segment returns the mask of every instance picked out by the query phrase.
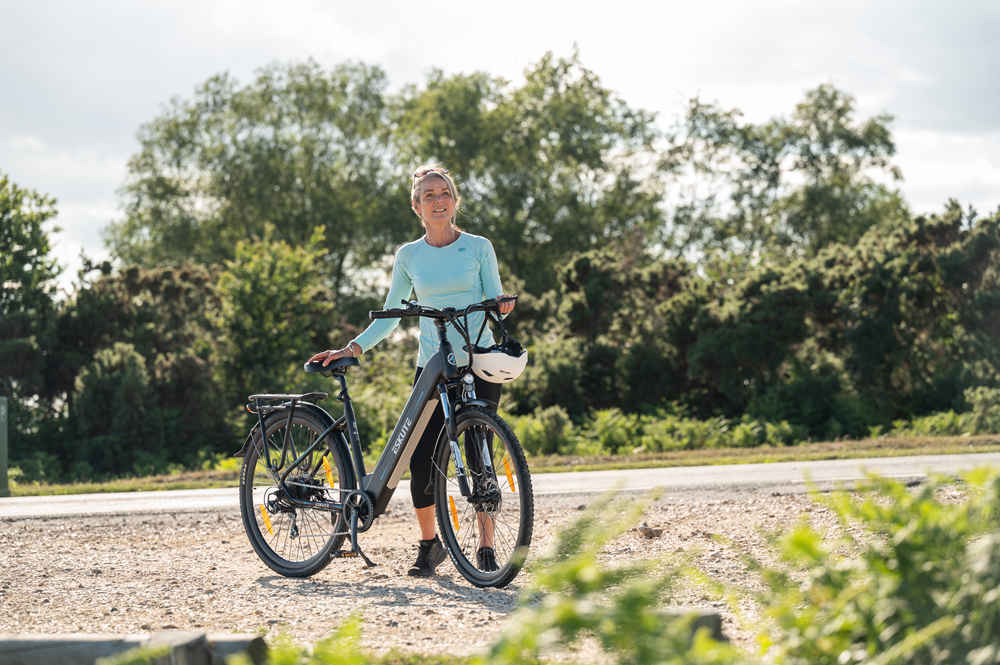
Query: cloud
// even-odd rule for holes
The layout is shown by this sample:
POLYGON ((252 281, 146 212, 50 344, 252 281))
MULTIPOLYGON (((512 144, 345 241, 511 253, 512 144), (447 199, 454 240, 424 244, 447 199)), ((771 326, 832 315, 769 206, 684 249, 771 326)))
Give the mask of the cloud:
POLYGON ((52 254, 64 269, 58 283, 67 291, 80 266, 79 256, 81 251, 95 260, 108 257, 100 233, 101 229, 119 214, 114 193, 116 186, 124 180, 126 156, 101 147, 94 146, 72 149, 51 145, 37 136, 20 135, 0 139, 0 164, 14 183, 56 198, 57 215, 49 222, 49 230, 60 228, 59 232, 51 233, 52 254))
POLYGON ((872 46, 862 54, 870 59, 870 69, 882 91, 887 109, 898 117, 898 127, 975 134, 1000 129, 1000 117, 994 111, 1000 100, 1000 81, 993 70, 1000 56, 1000 4, 990 1, 961 2, 957 5, 921 0, 902 3, 879 2, 865 5, 854 23, 855 31, 872 46))
POLYGON ((59 199, 84 200, 103 197, 98 192, 106 192, 110 183, 119 183, 123 181, 126 171, 127 155, 104 146, 94 145, 71 148, 51 144, 39 136, 27 135, 15 135, 0 139, 0 163, 17 184, 55 196, 59 199))
POLYGON ((915 213, 940 212, 948 198, 956 198, 963 206, 971 204, 982 214, 990 214, 1000 209, 1000 131, 981 135, 959 134, 944 134, 927 130, 904 130, 897 133, 896 137, 899 148, 897 159, 905 178, 903 190, 915 213))
POLYGON ((61 264, 67 268, 65 277, 73 277, 79 266, 79 256, 81 251, 92 259, 103 259, 109 256, 101 239, 100 231, 117 212, 116 204, 112 199, 82 203, 71 203, 60 207, 57 217, 53 219, 53 224, 61 229, 54 239, 53 253, 61 264))

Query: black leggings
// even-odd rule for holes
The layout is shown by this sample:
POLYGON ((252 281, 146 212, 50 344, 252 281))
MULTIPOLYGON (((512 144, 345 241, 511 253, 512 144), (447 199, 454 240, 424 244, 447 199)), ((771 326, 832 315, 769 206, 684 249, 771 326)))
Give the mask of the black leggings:
MULTIPOLYGON (((434 505, 432 477, 434 451, 439 434, 444 426, 444 416, 439 404, 434 411, 410 460, 410 471, 411 475, 410 486, 412 500, 415 508, 425 508, 434 505)), ((489 410, 494 413, 500 398, 501 385, 484 381, 477 376, 474 385, 477 398, 491 403, 489 410)), ((417 367, 414 378, 414 384, 424 368, 417 367)))

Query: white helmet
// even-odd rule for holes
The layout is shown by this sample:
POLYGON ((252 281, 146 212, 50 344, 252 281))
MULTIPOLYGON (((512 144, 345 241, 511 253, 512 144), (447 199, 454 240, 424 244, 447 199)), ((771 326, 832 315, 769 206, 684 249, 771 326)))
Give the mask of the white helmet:
POLYGON ((485 348, 477 345, 473 347, 471 367, 475 375, 488 382, 501 384, 512 381, 520 376, 527 364, 527 352, 517 341, 507 340, 502 343, 485 348))

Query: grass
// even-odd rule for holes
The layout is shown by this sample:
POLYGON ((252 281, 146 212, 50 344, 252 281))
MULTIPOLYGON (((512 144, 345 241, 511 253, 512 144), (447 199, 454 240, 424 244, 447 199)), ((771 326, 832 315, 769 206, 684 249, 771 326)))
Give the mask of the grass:
POLYGON ((529 457, 531 471, 537 473, 687 466, 764 463, 925 455, 1000 452, 1000 435, 982 435, 980 436, 894 437, 807 443, 785 447, 763 446, 751 448, 708 448, 633 455, 581 456, 563 455, 529 457))
MULTIPOLYGON (((918 437, 902 438, 885 437, 861 440, 807 443, 787 447, 715 448, 629 455, 579 456, 568 455, 538 456, 528 458, 532 473, 543 473, 685 466, 759 463, 885 457, 913 455, 952 454, 992 452, 1000 452, 1000 435, 984 435, 979 436, 918 437)), ((239 474, 239 459, 226 459, 216 469, 190 471, 137 478, 124 478, 97 483, 49 484, 11 482, 11 496, 27 496, 237 487, 239 474)), ((365 460, 366 468, 373 469, 375 460, 365 460)))

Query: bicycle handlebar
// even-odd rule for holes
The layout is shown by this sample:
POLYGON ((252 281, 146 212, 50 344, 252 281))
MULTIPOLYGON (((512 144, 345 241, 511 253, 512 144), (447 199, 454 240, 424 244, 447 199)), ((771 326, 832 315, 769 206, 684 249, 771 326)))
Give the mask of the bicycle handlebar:
POLYGON ((514 296, 503 296, 472 304, 462 309, 451 308, 439 309, 418 304, 416 301, 401 301, 407 308, 394 308, 382 310, 374 310, 369 312, 369 320, 421 316, 429 318, 440 319, 451 321, 477 311, 498 311, 499 304, 518 300, 515 294, 514 296))

